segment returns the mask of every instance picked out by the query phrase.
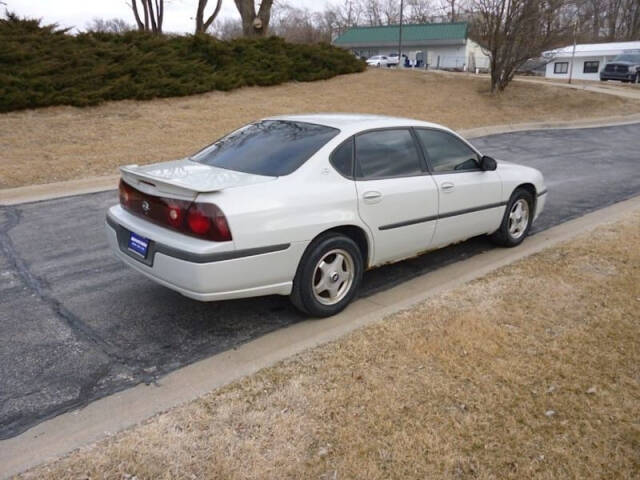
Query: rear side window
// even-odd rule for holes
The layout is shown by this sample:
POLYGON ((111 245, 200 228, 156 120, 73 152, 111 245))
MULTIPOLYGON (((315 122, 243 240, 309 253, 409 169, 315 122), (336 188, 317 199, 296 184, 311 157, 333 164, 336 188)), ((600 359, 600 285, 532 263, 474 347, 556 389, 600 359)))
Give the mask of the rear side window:
POLYGON ((416 133, 431 163, 432 167, 435 172, 474 170, 479 168, 477 153, 463 142, 449 133, 435 130, 420 129, 416 129, 416 133))
POLYGON ((335 169, 342 175, 348 178, 353 178, 353 137, 352 137, 337 148, 332 154, 330 158, 330 162, 335 169))
POLYGON ((194 155, 191 160, 211 166, 252 174, 268 176, 281 176, 290 174, 298 168, 325 144, 339 133, 337 129, 309 123, 277 120, 266 120, 248 125, 226 136, 194 155))
POLYGON ((396 129, 367 132, 356 136, 355 145, 356 169, 356 178, 361 179, 371 179, 410 176, 422 174, 421 159, 412 136, 408 129, 396 129))

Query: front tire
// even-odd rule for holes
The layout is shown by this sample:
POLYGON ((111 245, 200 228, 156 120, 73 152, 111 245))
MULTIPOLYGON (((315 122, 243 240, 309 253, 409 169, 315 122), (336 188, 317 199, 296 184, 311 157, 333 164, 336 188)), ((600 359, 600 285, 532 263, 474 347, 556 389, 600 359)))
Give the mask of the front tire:
POLYGON ((321 236, 310 245, 301 260, 293 282, 293 288, 290 298, 295 307, 305 314, 316 317, 326 317, 334 315, 341 311, 350 303, 357 293, 360 285, 364 268, 362 254, 358 246, 352 239, 337 233, 329 233, 321 236))
POLYGON ((498 245, 506 247, 513 247, 519 245, 529 233, 534 213, 534 198, 530 191, 523 188, 518 188, 513 193, 507 205, 503 219, 499 229, 490 236, 491 240, 498 245))

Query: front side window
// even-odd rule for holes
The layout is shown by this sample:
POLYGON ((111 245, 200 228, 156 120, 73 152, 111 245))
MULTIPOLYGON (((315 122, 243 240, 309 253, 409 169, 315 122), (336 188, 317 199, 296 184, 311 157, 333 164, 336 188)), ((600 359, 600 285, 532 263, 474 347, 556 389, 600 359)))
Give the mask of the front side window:
POLYGON ((568 62, 557 62, 555 63, 554 64, 554 73, 557 74, 563 74, 568 73, 568 62))
POLYGON ((431 163, 434 172, 445 172, 456 171, 475 170, 479 168, 479 161, 478 154, 463 142, 449 133, 437 130, 417 129, 416 133, 431 163))
POLYGON ((374 179, 409 176, 422 174, 421 159, 410 131, 406 129, 395 129, 391 130, 382 130, 367 132, 356 136, 355 145, 356 169, 356 178, 361 179, 374 179))
POLYGON ((279 120, 265 120, 248 125, 226 136, 192 156, 191 160, 208 165, 230 170, 266 176, 281 176, 290 174, 302 165, 318 150, 339 133, 338 129, 309 123, 279 120))
POLYGON ((628 54, 623 54, 619 55, 614 58, 614 61, 627 62, 631 63, 640 64, 640 53, 630 53, 628 54))
POLYGON ((584 65, 583 73, 598 73, 599 69, 599 61, 586 61, 585 60, 584 65))

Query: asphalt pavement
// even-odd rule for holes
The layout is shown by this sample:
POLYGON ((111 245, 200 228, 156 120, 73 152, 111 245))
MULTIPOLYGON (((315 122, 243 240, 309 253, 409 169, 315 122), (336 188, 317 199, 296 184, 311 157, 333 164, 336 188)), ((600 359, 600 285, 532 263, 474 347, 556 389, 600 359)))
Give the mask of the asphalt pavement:
MULTIPOLYGON (((14 436, 43 420, 141 382, 152 383, 166 373, 303 319, 282 296, 210 303, 194 302, 149 280, 118 262, 109 251, 104 236, 104 213, 118 199, 115 191, 99 193, 0 208, 0 429, 0 440, 14 436)), ((640 194, 640 124, 613 127, 509 133, 474 139, 473 143, 486 154, 538 168, 544 173, 549 193, 546 209, 534 227, 533 234, 583 214, 640 194)), ((366 273, 361 296, 366 296, 493 247, 485 238, 477 238, 455 246, 366 273)))

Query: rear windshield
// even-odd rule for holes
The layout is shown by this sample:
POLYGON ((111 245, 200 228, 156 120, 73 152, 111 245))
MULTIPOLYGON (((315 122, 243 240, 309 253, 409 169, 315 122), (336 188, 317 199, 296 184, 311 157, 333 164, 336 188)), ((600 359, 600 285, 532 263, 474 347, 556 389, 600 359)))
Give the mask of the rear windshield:
POLYGON ((640 54, 622 54, 616 57, 615 57, 614 61, 621 61, 635 63, 640 63, 640 54))
POLYGON ((290 174, 298 168, 325 144, 339 133, 337 129, 309 123, 277 120, 266 120, 248 125, 226 136, 192 156, 191 160, 208 165, 231 170, 266 176, 281 176, 290 174))

